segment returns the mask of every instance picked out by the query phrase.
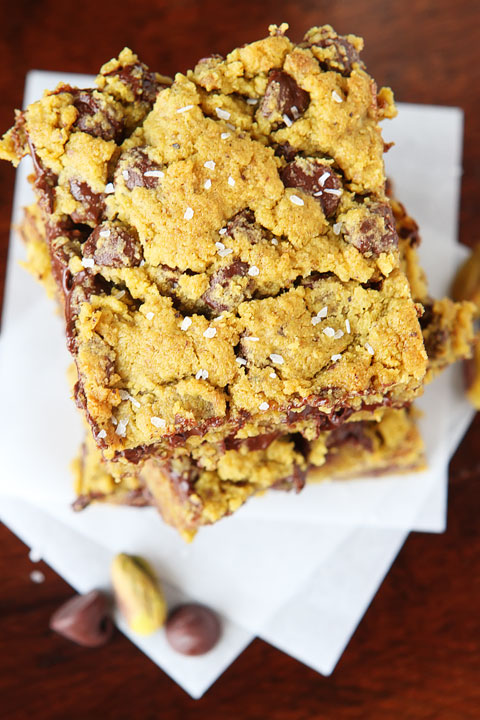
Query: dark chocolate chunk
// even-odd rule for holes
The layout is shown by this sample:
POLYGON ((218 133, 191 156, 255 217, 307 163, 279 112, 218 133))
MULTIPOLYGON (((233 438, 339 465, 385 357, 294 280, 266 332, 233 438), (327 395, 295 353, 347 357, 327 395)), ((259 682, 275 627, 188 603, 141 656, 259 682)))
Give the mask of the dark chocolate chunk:
POLYGON ((158 175, 151 175, 152 172, 157 173, 162 169, 160 165, 154 161, 150 159, 145 150, 139 147, 136 147, 121 155, 118 167, 121 171, 124 182, 128 189, 132 190, 136 187, 144 187, 148 189, 155 189, 160 181, 158 175))
POLYGON ((272 487, 272 489, 277 490, 289 491, 294 490, 294 492, 298 494, 305 486, 308 469, 307 468, 303 469, 298 465, 294 465, 293 471, 291 475, 276 482, 272 487))
POLYGON ((273 433, 268 433, 245 438, 237 438, 234 436, 230 436, 225 439, 224 444, 225 450, 236 450, 241 447, 245 447, 250 451, 266 450, 272 442, 280 435, 280 432, 271 432, 273 433))
POLYGON ((335 214, 340 200, 342 185, 340 178, 329 166, 322 164, 321 160, 310 158, 299 158, 289 163, 280 171, 280 176, 285 187, 299 188, 316 198, 320 203, 326 217, 330 217, 335 214))
MULTIPOLYGON (((64 278, 64 306, 66 325, 67 346, 70 352, 74 353, 76 346, 76 339, 75 324, 76 318, 80 310, 81 305, 89 300, 92 295, 108 294, 110 290, 110 285, 102 276, 93 274, 86 269, 73 276, 69 274, 64 278)), ((65 273, 69 273, 67 268, 65 273)))
POLYGON ((77 129, 94 137, 99 137, 106 141, 115 140, 116 143, 121 143, 124 138, 124 121, 123 114, 119 108, 107 102, 103 94, 96 90, 89 89, 81 90, 71 88, 68 90, 73 96, 73 104, 77 110, 78 116, 74 125, 77 129))
POLYGON ((159 82, 155 73, 148 70, 147 66, 139 62, 116 69, 107 74, 106 77, 111 76, 119 77, 120 81, 130 88, 136 100, 140 100, 145 102, 150 105, 154 104, 157 95, 159 91, 168 86, 159 82))
POLYGON ((208 306, 217 312, 222 312, 237 307, 249 294, 249 290, 252 283, 250 280, 243 284, 231 282, 233 278, 240 278, 248 276, 249 264, 236 259, 234 262, 227 266, 222 268, 211 276, 208 290, 203 294, 202 299, 208 306))
POLYGON ((363 254, 369 254, 377 256, 384 252, 389 252, 398 247, 398 238, 396 230, 395 222, 391 208, 389 203, 372 203, 368 208, 370 215, 359 224, 355 224, 345 221, 342 227, 345 240, 353 245, 363 254))
POLYGON ((343 424, 333 429, 327 437, 326 444, 328 449, 342 446, 346 444, 353 444, 363 448, 369 452, 373 452, 373 443, 372 438, 367 435, 366 431, 368 424, 363 421, 357 421, 343 424))
POLYGON ((143 258, 143 251, 135 229, 124 226, 104 223, 95 228, 83 246, 83 256, 93 258, 96 265, 108 267, 134 267, 140 265, 143 258))
POLYGON ((28 137, 28 144, 33 163, 35 178, 33 185, 35 189, 38 193, 40 198, 40 204, 48 214, 53 213, 54 207, 54 190, 58 182, 58 176, 52 171, 44 166, 37 154, 34 145, 28 137))
POLYGON ((285 115, 293 122, 304 113, 308 106, 310 101, 310 97, 308 93, 298 86, 293 77, 281 70, 270 70, 266 91, 259 108, 260 112, 267 118, 271 117, 275 113, 279 113, 282 117, 285 115))
POLYGON ((275 154, 279 157, 283 157, 288 163, 295 159, 299 152, 299 149, 294 148, 290 143, 286 142, 281 144, 274 144, 275 154))
POLYGON ((97 224, 100 220, 105 210, 105 198, 104 194, 95 193, 86 182, 72 177, 69 184, 72 196, 83 206, 82 210, 75 211, 70 215, 74 223, 91 222, 97 224))
POLYGON ((193 491, 194 485, 200 474, 199 468, 194 462, 191 457, 187 455, 171 457, 162 468, 162 472, 167 476, 181 499, 186 500, 193 491))
POLYGON ((351 75, 354 65, 358 65, 362 68, 365 68, 355 47, 344 37, 333 34, 331 30, 321 28, 319 32, 320 36, 318 38, 317 33, 312 38, 307 34, 304 42, 300 44, 300 47, 308 48, 315 47, 331 49, 321 60, 320 64, 324 70, 333 70, 340 73, 345 76, 351 75))
POLYGON ((107 643, 113 632, 113 625, 109 615, 108 599, 98 591, 94 590, 85 595, 76 595, 59 608, 51 617, 49 625, 50 629, 81 646, 88 647, 98 647, 107 643))
POLYGON ((165 627, 167 640, 173 649, 182 654, 192 656, 205 654, 217 644, 221 634, 221 624, 216 614, 207 607, 194 603, 190 603, 179 606, 172 611, 167 620, 165 627))

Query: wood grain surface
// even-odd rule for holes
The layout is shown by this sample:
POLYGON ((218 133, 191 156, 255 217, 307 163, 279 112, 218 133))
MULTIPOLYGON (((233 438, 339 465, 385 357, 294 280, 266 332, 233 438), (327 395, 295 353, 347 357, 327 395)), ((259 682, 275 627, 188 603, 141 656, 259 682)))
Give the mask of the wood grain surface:
MULTIPOLYGON (((480 453, 480 421, 477 417, 451 464, 448 531, 442 536, 415 533, 410 536, 331 678, 324 678, 262 642, 255 640, 200 701, 193 701, 118 632, 110 646, 97 650, 81 649, 48 631, 48 617, 72 592, 68 585, 41 563, 47 581, 37 586, 31 582, 27 548, 4 527, 0 529, 0 717, 9 720, 28 718, 39 720, 142 719, 224 718, 288 720, 366 718, 465 720, 480 718, 480 453)), ((0 30, 0 132, 11 126, 13 108, 21 106, 25 73, 31 68, 95 73, 101 64, 129 44, 149 66, 168 75, 191 66, 198 58, 216 52, 225 53, 234 46, 263 36, 269 23, 289 22, 291 38, 298 39, 309 26, 328 22, 341 32, 353 32, 366 38, 365 62, 379 84, 391 84, 399 101, 462 106, 465 112, 465 142, 460 237, 467 244, 477 242, 480 188, 480 5, 477 0, 310 0, 177 1, 143 0, 128 3, 93 0, 72 3, 49 0, 3 2, 0 30)), ((12 198, 14 171, 3 162, 0 166, 0 276, 4 276, 12 198)))

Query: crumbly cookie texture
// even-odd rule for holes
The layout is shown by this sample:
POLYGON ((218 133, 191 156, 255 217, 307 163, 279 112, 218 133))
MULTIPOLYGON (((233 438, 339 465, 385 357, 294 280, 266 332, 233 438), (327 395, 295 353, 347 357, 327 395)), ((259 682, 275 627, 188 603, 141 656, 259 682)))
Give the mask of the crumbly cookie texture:
POLYGON ((399 266, 398 239, 391 207, 386 196, 379 120, 395 113, 390 90, 378 91, 360 59, 361 39, 339 36, 327 26, 310 30, 299 45, 292 44, 281 28, 271 28, 270 37, 233 51, 226 58, 210 57, 173 82, 149 72, 128 49, 102 68, 95 91, 60 86, 18 116, 16 124, 0 144, 0 155, 16 161, 29 151, 35 162, 35 185, 45 218, 53 274, 64 299, 69 346, 75 358, 79 377, 76 396, 106 457, 178 441, 192 433, 230 433, 247 422, 261 428, 285 423, 288 414, 306 411, 301 421, 317 428, 319 413, 325 419, 382 404, 404 405, 421 392, 427 359, 408 282, 399 266))

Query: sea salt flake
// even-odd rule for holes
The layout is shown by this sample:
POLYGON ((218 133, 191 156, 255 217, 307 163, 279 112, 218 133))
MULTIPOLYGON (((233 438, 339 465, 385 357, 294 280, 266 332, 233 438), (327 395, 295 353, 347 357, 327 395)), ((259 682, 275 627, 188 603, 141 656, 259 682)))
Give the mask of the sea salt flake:
POLYGON ((367 342, 364 347, 365 347, 369 354, 373 356, 375 351, 374 350, 372 346, 367 342))
POLYGON ((270 406, 268 405, 270 404, 264 401, 259 406, 259 410, 264 411, 268 410, 270 406))
POLYGON ((126 400, 129 399, 130 395, 129 392, 123 389, 120 389, 119 392, 120 397, 122 400, 126 400))
POLYGON ((236 362, 240 365, 244 366, 248 363, 247 362, 244 358, 238 357, 236 357, 236 362))
POLYGON ((161 178, 165 177, 165 173, 163 171, 159 170, 148 170, 150 171, 146 171, 143 173, 144 177, 148 177, 161 178))
POLYGON ((269 375, 269 377, 273 379, 277 378, 277 374, 275 372, 271 372, 269 375))
POLYGON ((335 362, 341 359, 342 355, 340 354, 335 354, 331 356, 331 361, 334 362, 335 362))
POLYGON ((186 112, 190 110, 195 106, 191 104, 182 107, 176 110, 177 113, 182 113, 186 112))
POLYGON ((118 421, 118 423, 115 433, 121 437, 124 437, 126 433, 126 429, 129 421, 128 417, 127 419, 118 421))
POLYGON ((282 117, 284 122, 287 127, 291 127, 293 124, 292 120, 285 114, 284 113, 282 117))
POLYGON ((210 327, 206 329, 203 334, 204 337, 210 339, 214 337, 217 333, 217 332, 216 328, 210 327))
POLYGON ((30 577, 31 581, 37 584, 41 584, 45 581, 45 577, 44 573, 39 570, 35 570, 30 573, 30 577))
POLYGON ((282 355, 274 353, 273 353, 269 356, 273 363, 278 364, 284 364, 284 359, 282 355))
POLYGON ((328 327, 324 328, 323 332, 327 337, 332 338, 335 336, 335 330, 331 327, 328 327))
POLYGON ((228 111, 217 107, 215 110, 217 117, 224 120, 228 120, 232 114, 228 111))
POLYGON ((103 238, 107 238, 109 237, 111 233, 110 229, 104 229, 99 232, 99 236, 103 238))
POLYGON ((125 181, 129 179, 129 174, 128 170, 124 170, 122 171, 122 175, 125 181))
POLYGON ((228 132, 223 132, 220 137, 221 137, 222 140, 228 139, 226 138, 230 137, 230 133, 228 132))
POLYGON ((137 399, 130 395, 129 398, 130 401, 134 407, 138 408, 142 407, 141 406, 140 402, 136 400, 137 399))
POLYGON ((226 234, 227 232, 227 228, 224 227, 219 230, 219 234, 222 235, 226 234))
POLYGON ((278 240, 275 238, 273 238, 272 237, 271 242, 274 246, 278 246, 278 240))
POLYGON ((231 176, 229 176, 228 179, 228 184, 233 187, 234 185, 235 187, 235 181, 233 177, 231 176))
POLYGON ((289 196, 290 201, 294 204, 298 206, 303 206, 304 204, 304 200, 301 198, 294 194, 293 194, 289 196))
POLYGON ((113 183, 107 183, 105 187, 105 193, 108 194, 112 194, 116 191, 115 190, 113 183))
POLYGON ((211 160, 204 162, 204 167, 208 169, 214 170, 216 165, 215 161, 211 160))
POLYGON ((153 425, 158 428, 165 428, 166 426, 166 421, 163 419, 156 416, 151 416, 150 420, 153 425))
POLYGON ((321 197, 323 195, 323 191, 321 190, 314 192, 313 195, 315 197, 321 197))
POLYGON ((148 320, 152 320, 154 316, 154 313, 150 311, 146 313, 146 317, 148 320))
POLYGON ((341 231, 342 226, 342 222, 338 222, 333 225, 333 231, 335 235, 339 235, 341 231))
POLYGON ((324 192, 328 194, 330 194, 339 197, 343 194, 343 190, 341 189, 325 188, 324 192))
POLYGON ((103 428, 97 435, 97 436, 99 439, 103 439, 105 438, 107 434, 105 430, 103 428))
POLYGON ((247 98, 246 101, 247 104, 251 105, 255 105, 258 103, 258 99, 256 98, 247 98))
POLYGON ((194 212, 192 208, 191 207, 187 207, 184 214, 184 219, 186 220, 190 220, 193 218, 194 214, 194 212))
POLYGON ((333 90, 332 93, 332 97, 334 101, 338 103, 342 103, 343 101, 342 97, 340 96, 336 90, 333 90))
POLYGON ((248 273, 248 275, 254 277, 259 275, 260 271, 258 267, 254 265, 253 265, 249 268, 248 273))
POLYGON ((244 335, 243 340, 254 341, 254 342, 259 341, 259 338, 254 336, 245 336, 244 335))
POLYGON ((207 379, 209 375, 208 371, 203 369, 199 369, 194 377, 198 380, 203 379, 207 379))
POLYGON ((215 245, 217 249, 218 250, 223 250, 225 249, 225 245, 222 242, 218 241, 214 243, 216 244, 215 245))
POLYGON ((218 251, 218 255, 221 257, 225 257, 230 254, 233 253, 233 249, 229 248, 225 248, 223 249, 218 251))
POLYGON ((346 330, 350 335, 351 329, 350 323, 349 319, 346 319, 345 324, 346 330))
POLYGON ((91 268, 94 267, 94 260, 91 258, 84 258, 83 257, 82 262, 83 267, 87 268, 91 268))
POLYGON ((343 330, 339 329, 335 332, 334 337, 334 339, 338 339, 341 338, 344 334, 343 330))
POLYGON ((325 171, 319 179, 319 183, 321 187, 323 187, 326 181, 331 175, 331 173, 326 171, 325 171))
POLYGON ((292 105, 290 109, 290 111, 292 114, 295 120, 300 116, 300 113, 296 105, 292 105))
POLYGON ((192 321, 190 317, 186 316, 183 320, 180 326, 181 330, 184 331, 188 330, 188 328, 192 325, 192 321))
POLYGON ((208 189, 207 190, 211 188, 212 183, 210 179, 207 179, 204 184, 204 189, 208 189))

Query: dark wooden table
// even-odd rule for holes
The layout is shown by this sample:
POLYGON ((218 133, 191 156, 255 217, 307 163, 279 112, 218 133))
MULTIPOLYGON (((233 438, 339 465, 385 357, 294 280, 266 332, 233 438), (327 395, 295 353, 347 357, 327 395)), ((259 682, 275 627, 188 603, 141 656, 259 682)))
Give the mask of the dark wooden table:
MULTIPOLYGON (((0 526, 0 717, 9 720, 32 717, 36 720, 138 719, 223 718, 283 720, 365 718, 459 720, 480 719, 480 495, 477 484, 480 479, 480 423, 478 416, 451 464, 448 531, 441 536, 412 533, 331 678, 322 677, 260 641, 255 641, 200 701, 193 701, 119 633, 108 647, 93 651, 79 648, 48 632, 50 614, 72 591, 54 572, 40 564, 47 581, 35 586, 28 577, 32 567, 25 547, 5 528, 0 526)), ((13 108, 21 106, 25 73, 32 68, 94 73, 105 60, 128 44, 153 68, 168 74, 190 67, 198 58, 263 36, 269 23, 287 21, 295 40, 311 25, 329 22, 341 32, 354 32, 366 38, 364 57, 378 83, 392 85, 399 101, 461 106, 465 111, 465 144, 460 235, 463 242, 474 243, 480 235, 476 225, 480 192, 480 6, 477 0, 308 0, 180 1, 144 0, 128 3, 93 0, 72 3, 55 0, 17 0, 3 5, 0 35, 0 131, 10 127, 13 108)), ((0 163, 0 211, 1 277, 5 267, 14 171, 0 163)))

